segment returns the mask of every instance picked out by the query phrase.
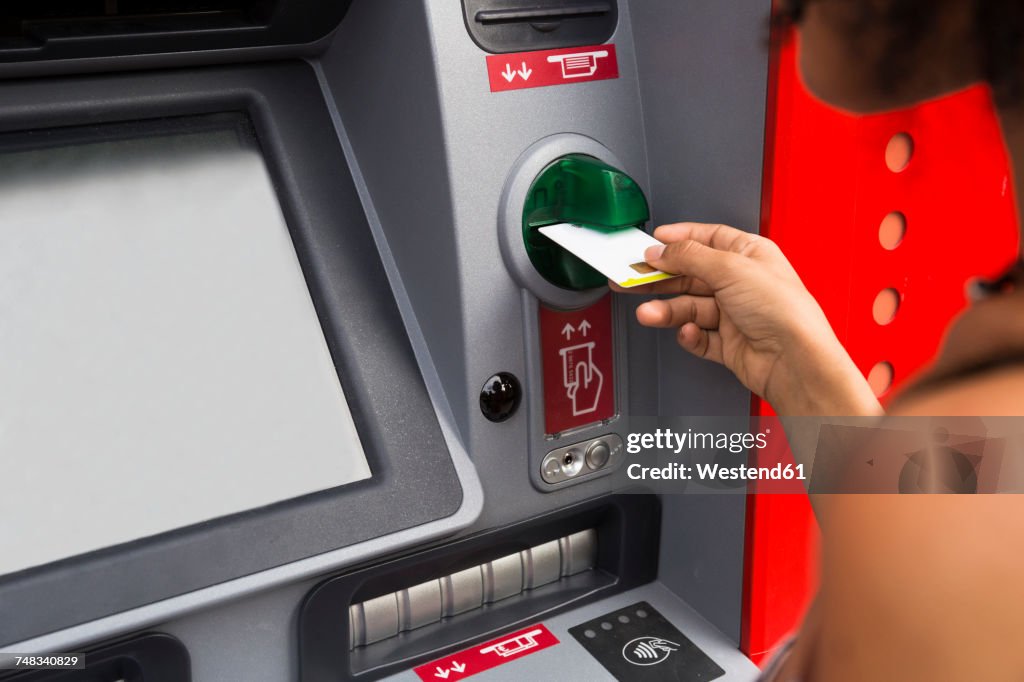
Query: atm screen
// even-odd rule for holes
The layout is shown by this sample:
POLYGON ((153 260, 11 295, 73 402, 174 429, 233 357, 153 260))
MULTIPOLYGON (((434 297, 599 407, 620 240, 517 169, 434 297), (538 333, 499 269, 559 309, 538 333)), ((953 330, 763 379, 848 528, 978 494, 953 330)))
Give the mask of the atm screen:
POLYGON ((247 117, 226 114, 0 135, 0 270, 6 274, 0 298, 0 457, 3 467, 0 500, 0 575, 367 478, 371 474, 268 171, 247 117))

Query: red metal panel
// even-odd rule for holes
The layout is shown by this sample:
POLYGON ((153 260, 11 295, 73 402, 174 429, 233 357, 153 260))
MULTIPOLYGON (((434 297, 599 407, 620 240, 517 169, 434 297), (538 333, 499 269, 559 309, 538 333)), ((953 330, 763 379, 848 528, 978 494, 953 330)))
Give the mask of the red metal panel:
MULTIPOLYGON (((988 88, 979 86, 906 110, 858 118, 832 110, 810 96, 798 78, 793 40, 787 40, 775 57, 768 142, 762 233, 778 242, 821 305, 843 344, 865 376, 877 362, 891 362, 896 389, 934 356, 944 328, 965 305, 964 288, 969 277, 995 275, 1016 256, 1018 236, 1008 164, 988 88), (910 164, 898 174, 887 169, 884 152, 890 139, 900 132, 910 134, 915 145, 910 164), (905 214, 907 227, 903 241, 890 251, 879 242, 879 223, 892 210, 905 214), (872 306, 877 294, 887 287, 898 291, 901 303, 893 322, 881 326, 873 320, 872 306)), ((798 622, 816 586, 817 529, 806 496, 751 495, 748 508, 746 573, 742 649, 756 661, 761 661, 798 622)), ((753 414, 770 414, 770 407, 755 400, 753 414)))

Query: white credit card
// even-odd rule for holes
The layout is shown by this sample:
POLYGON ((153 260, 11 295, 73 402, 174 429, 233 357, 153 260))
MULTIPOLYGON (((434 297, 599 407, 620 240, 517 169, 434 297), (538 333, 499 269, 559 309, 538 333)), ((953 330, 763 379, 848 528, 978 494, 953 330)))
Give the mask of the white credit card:
POLYGON ((623 288, 630 288, 678 276, 654 269, 644 261, 644 253, 647 248, 662 243, 638 228, 627 228, 605 232, 568 223, 540 227, 539 231, 623 288))

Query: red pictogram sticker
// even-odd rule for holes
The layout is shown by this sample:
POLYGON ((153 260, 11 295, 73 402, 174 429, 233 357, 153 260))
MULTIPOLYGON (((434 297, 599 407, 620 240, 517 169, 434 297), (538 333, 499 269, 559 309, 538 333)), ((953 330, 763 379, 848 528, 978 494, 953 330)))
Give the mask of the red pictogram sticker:
POLYGON ((614 417, 616 410, 615 404, 611 294, 589 307, 573 311, 560 311, 541 306, 539 312, 544 399, 545 433, 553 434, 614 417))
POLYGON ((486 62, 491 91, 496 92, 618 78, 619 74, 615 44, 494 55, 487 55, 486 62))
POLYGON ((536 624, 513 633, 506 635, 416 667, 413 671, 425 682, 455 682, 480 672, 499 666, 548 647, 558 644, 559 640, 542 624, 536 624))

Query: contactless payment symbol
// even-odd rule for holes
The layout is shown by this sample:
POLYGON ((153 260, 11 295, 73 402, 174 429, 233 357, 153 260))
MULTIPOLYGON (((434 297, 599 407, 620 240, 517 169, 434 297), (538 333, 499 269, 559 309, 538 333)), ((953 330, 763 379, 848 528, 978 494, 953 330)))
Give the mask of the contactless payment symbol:
POLYGON ((680 644, 658 637, 646 636, 631 640, 622 649, 623 658, 634 665, 648 666, 658 664, 668 659, 671 654, 679 649, 680 644))
POLYGON ((582 647, 590 654, 619 682, 709 682, 723 676, 726 672, 648 602, 638 602, 569 628, 569 632, 582 647))

